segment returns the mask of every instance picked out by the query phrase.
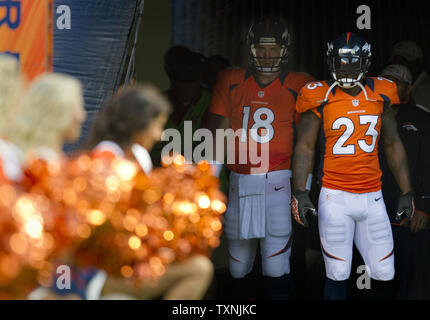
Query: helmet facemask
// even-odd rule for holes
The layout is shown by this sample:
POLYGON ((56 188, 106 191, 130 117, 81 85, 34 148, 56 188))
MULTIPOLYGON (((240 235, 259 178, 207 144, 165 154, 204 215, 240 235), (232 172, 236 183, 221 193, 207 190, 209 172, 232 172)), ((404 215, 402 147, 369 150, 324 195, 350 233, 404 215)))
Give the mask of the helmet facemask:
MULTIPOLYGON (((257 54, 257 50, 256 46, 253 42, 250 46, 250 50, 249 54, 250 64, 259 72, 266 75, 274 73, 280 71, 281 67, 287 63, 288 54, 287 45, 280 45, 280 52, 279 56, 275 57, 271 57, 259 56, 257 54), (266 61, 272 63, 265 63, 266 61)), ((257 44, 261 46, 278 45, 273 37, 273 42, 262 42, 261 39, 265 38, 261 38, 259 43, 257 44)))
POLYGON ((357 85, 365 76, 370 65, 370 59, 367 57, 363 57, 355 55, 342 54, 340 55, 331 55, 328 57, 329 61, 328 62, 331 74, 334 79, 338 82, 341 87, 347 88, 351 88, 357 85))
POLYGON ((340 36, 332 42, 328 43, 327 58, 330 73, 339 86, 346 88, 351 88, 357 86, 365 78, 371 63, 371 46, 361 36, 354 34, 348 33, 340 36))

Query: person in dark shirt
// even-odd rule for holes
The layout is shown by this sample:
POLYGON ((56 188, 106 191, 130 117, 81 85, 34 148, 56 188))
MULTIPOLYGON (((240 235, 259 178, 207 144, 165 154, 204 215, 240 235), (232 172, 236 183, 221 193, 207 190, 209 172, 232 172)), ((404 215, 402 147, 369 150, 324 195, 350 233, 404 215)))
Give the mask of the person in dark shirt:
POLYGON ((416 210, 410 224, 404 225, 397 221, 395 215, 398 197, 400 193, 394 178, 388 167, 385 157, 381 157, 382 181, 382 188, 387 210, 392 224, 395 247, 394 251, 396 275, 396 299, 430 299, 430 229, 429 225, 430 203, 430 165, 428 161, 430 157, 430 111, 416 104, 411 96, 412 83, 413 79, 412 75, 406 67, 401 65, 388 65, 381 75, 397 83, 401 103, 396 109, 396 118, 399 133, 407 154, 410 168, 410 175, 415 193, 414 201, 416 210))
MULTIPOLYGON (((210 103, 211 93, 201 86, 201 79, 203 70, 204 56, 198 53, 194 52, 183 46, 177 45, 169 49, 166 53, 164 58, 165 62, 165 71, 169 78, 170 82, 170 86, 164 93, 170 102, 173 108, 172 114, 170 115, 163 130, 172 129, 179 133, 181 140, 181 145, 175 147, 176 152, 184 155, 188 161, 192 155, 185 151, 185 133, 190 129, 192 137, 197 129, 201 129, 201 122, 203 115, 210 103)), ((151 151, 151 157, 155 166, 160 166, 163 149, 172 139, 168 141, 163 140, 156 144, 151 151)), ((193 149, 200 142, 193 141, 193 149)))
POLYGON ((393 47, 391 55, 388 64, 399 64, 408 68, 412 75, 412 86, 410 95, 414 100, 416 105, 418 105, 430 111, 430 76, 425 67, 425 59, 423 50, 415 41, 404 40, 396 43, 393 47))
POLYGON ((227 68, 231 66, 228 60, 222 56, 218 55, 214 55, 207 58, 204 63, 203 68, 202 86, 210 91, 212 91, 216 83, 218 73, 227 68))

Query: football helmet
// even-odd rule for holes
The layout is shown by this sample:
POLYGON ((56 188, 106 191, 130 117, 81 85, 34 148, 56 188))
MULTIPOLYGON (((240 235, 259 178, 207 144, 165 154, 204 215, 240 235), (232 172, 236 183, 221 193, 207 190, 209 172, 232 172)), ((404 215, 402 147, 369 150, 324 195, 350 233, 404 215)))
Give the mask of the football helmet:
POLYGON ((259 72, 266 74, 271 74, 280 71, 281 67, 287 63, 289 40, 290 42, 290 36, 287 28, 284 22, 275 19, 267 18, 256 21, 256 22, 251 25, 247 37, 247 43, 249 50, 249 61, 251 66, 259 72), (256 48, 258 46, 268 46, 270 45, 280 45, 280 54, 276 57, 258 56, 256 48))
POLYGON ((359 84, 366 74, 367 73, 371 63, 371 46, 361 35, 349 32, 341 35, 331 42, 328 43, 327 57, 327 61, 331 75, 340 86, 346 88, 351 88, 359 84))

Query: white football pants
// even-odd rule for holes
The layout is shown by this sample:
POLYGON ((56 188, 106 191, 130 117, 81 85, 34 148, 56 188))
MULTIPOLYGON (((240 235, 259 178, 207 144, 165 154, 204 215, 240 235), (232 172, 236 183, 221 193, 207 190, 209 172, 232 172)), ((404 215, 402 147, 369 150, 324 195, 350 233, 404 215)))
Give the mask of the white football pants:
POLYGON ((359 194, 336 190, 322 188, 319 198, 319 230, 327 277, 336 281, 346 280, 350 277, 353 246, 354 242, 362 256, 371 277, 376 280, 387 281, 394 278, 394 262, 392 229, 389 221, 381 191, 359 194))
POLYGON ((252 269, 259 241, 261 250, 263 275, 273 277, 279 277, 290 273, 290 260, 292 239, 291 234, 291 220, 290 205, 291 189, 290 182, 291 170, 280 170, 261 175, 258 177, 231 172, 230 178, 229 201, 224 224, 226 235, 228 242, 230 272, 233 278, 244 278, 252 269), (255 189, 251 184, 255 184, 255 189))

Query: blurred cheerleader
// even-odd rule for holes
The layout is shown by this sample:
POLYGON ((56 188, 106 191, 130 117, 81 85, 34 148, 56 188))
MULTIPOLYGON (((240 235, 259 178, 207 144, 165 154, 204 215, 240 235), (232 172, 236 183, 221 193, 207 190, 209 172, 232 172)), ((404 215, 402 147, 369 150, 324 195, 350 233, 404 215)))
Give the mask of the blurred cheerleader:
MULTIPOLYGON (((71 76, 53 73, 41 75, 33 82, 24 95, 18 109, 5 126, 4 135, 19 148, 24 158, 21 164, 23 168, 31 158, 37 158, 52 162, 60 160, 65 156, 62 151, 63 144, 77 140, 81 132, 81 126, 86 116, 83 106, 82 88, 80 82, 71 76)), ((76 274, 80 281, 74 281, 67 299, 78 299, 86 297, 84 292, 92 280, 93 287, 101 287, 98 283, 103 283, 106 275, 100 274, 95 270, 86 271, 76 274), (86 282, 84 290, 74 284, 86 282)), ((30 294, 29 299, 53 299, 60 298, 59 294, 64 292, 56 292, 40 286, 30 294)))
POLYGON ((152 162, 148 152, 153 146, 157 142, 161 139, 164 125, 171 111, 171 107, 168 101, 156 91, 155 87, 147 86, 132 86, 134 87, 123 88, 111 99, 107 102, 103 110, 94 121, 88 144, 88 147, 92 152, 94 156, 109 157, 124 157, 133 161, 137 161, 146 174, 152 170, 152 162))
POLYGON ((62 148, 64 143, 73 142, 78 139, 81 133, 81 126, 86 116, 83 106, 82 88, 80 82, 73 77, 61 74, 52 73, 39 76, 32 84, 25 95, 18 113, 8 125, 6 132, 6 136, 20 148, 25 155, 33 155, 44 159, 48 161, 53 161, 57 160, 63 156, 62 148))
MULTIPOLYGON (((168 101, 152 86, 133 86, 120 90, 106 105, 94 123, 88 145, 92 152, 94 157, 124 157, 129 160, 138 162, 146 174, 152 170, 152 164, 149 152, 155 143, 160 140, 165 123, 171 111, 171 107, 168 101)), ((159 298, 166 299, 189 300, 202 299, 208 288, 213 275, 213 266, 210 260, 204 256, 196 255, 181 263, 175 263, 168 266, 164 275, 153 283, 148 284, 138 288, 128 279, 108 277, 101 293, 105 299, 116 299, 120 298, 131 299, 154 299, 159 298)))
POLYGON ((21 83, 19 75, 19 69, 17 59, 9 55, 0 54, 0 132, 0 182, 9 181, 19 182, 22 178, 21 162, 23 161, 23 154, 19 148, 18 148, 7 139, 7 132, 11 121, 18 112, 21 83))

